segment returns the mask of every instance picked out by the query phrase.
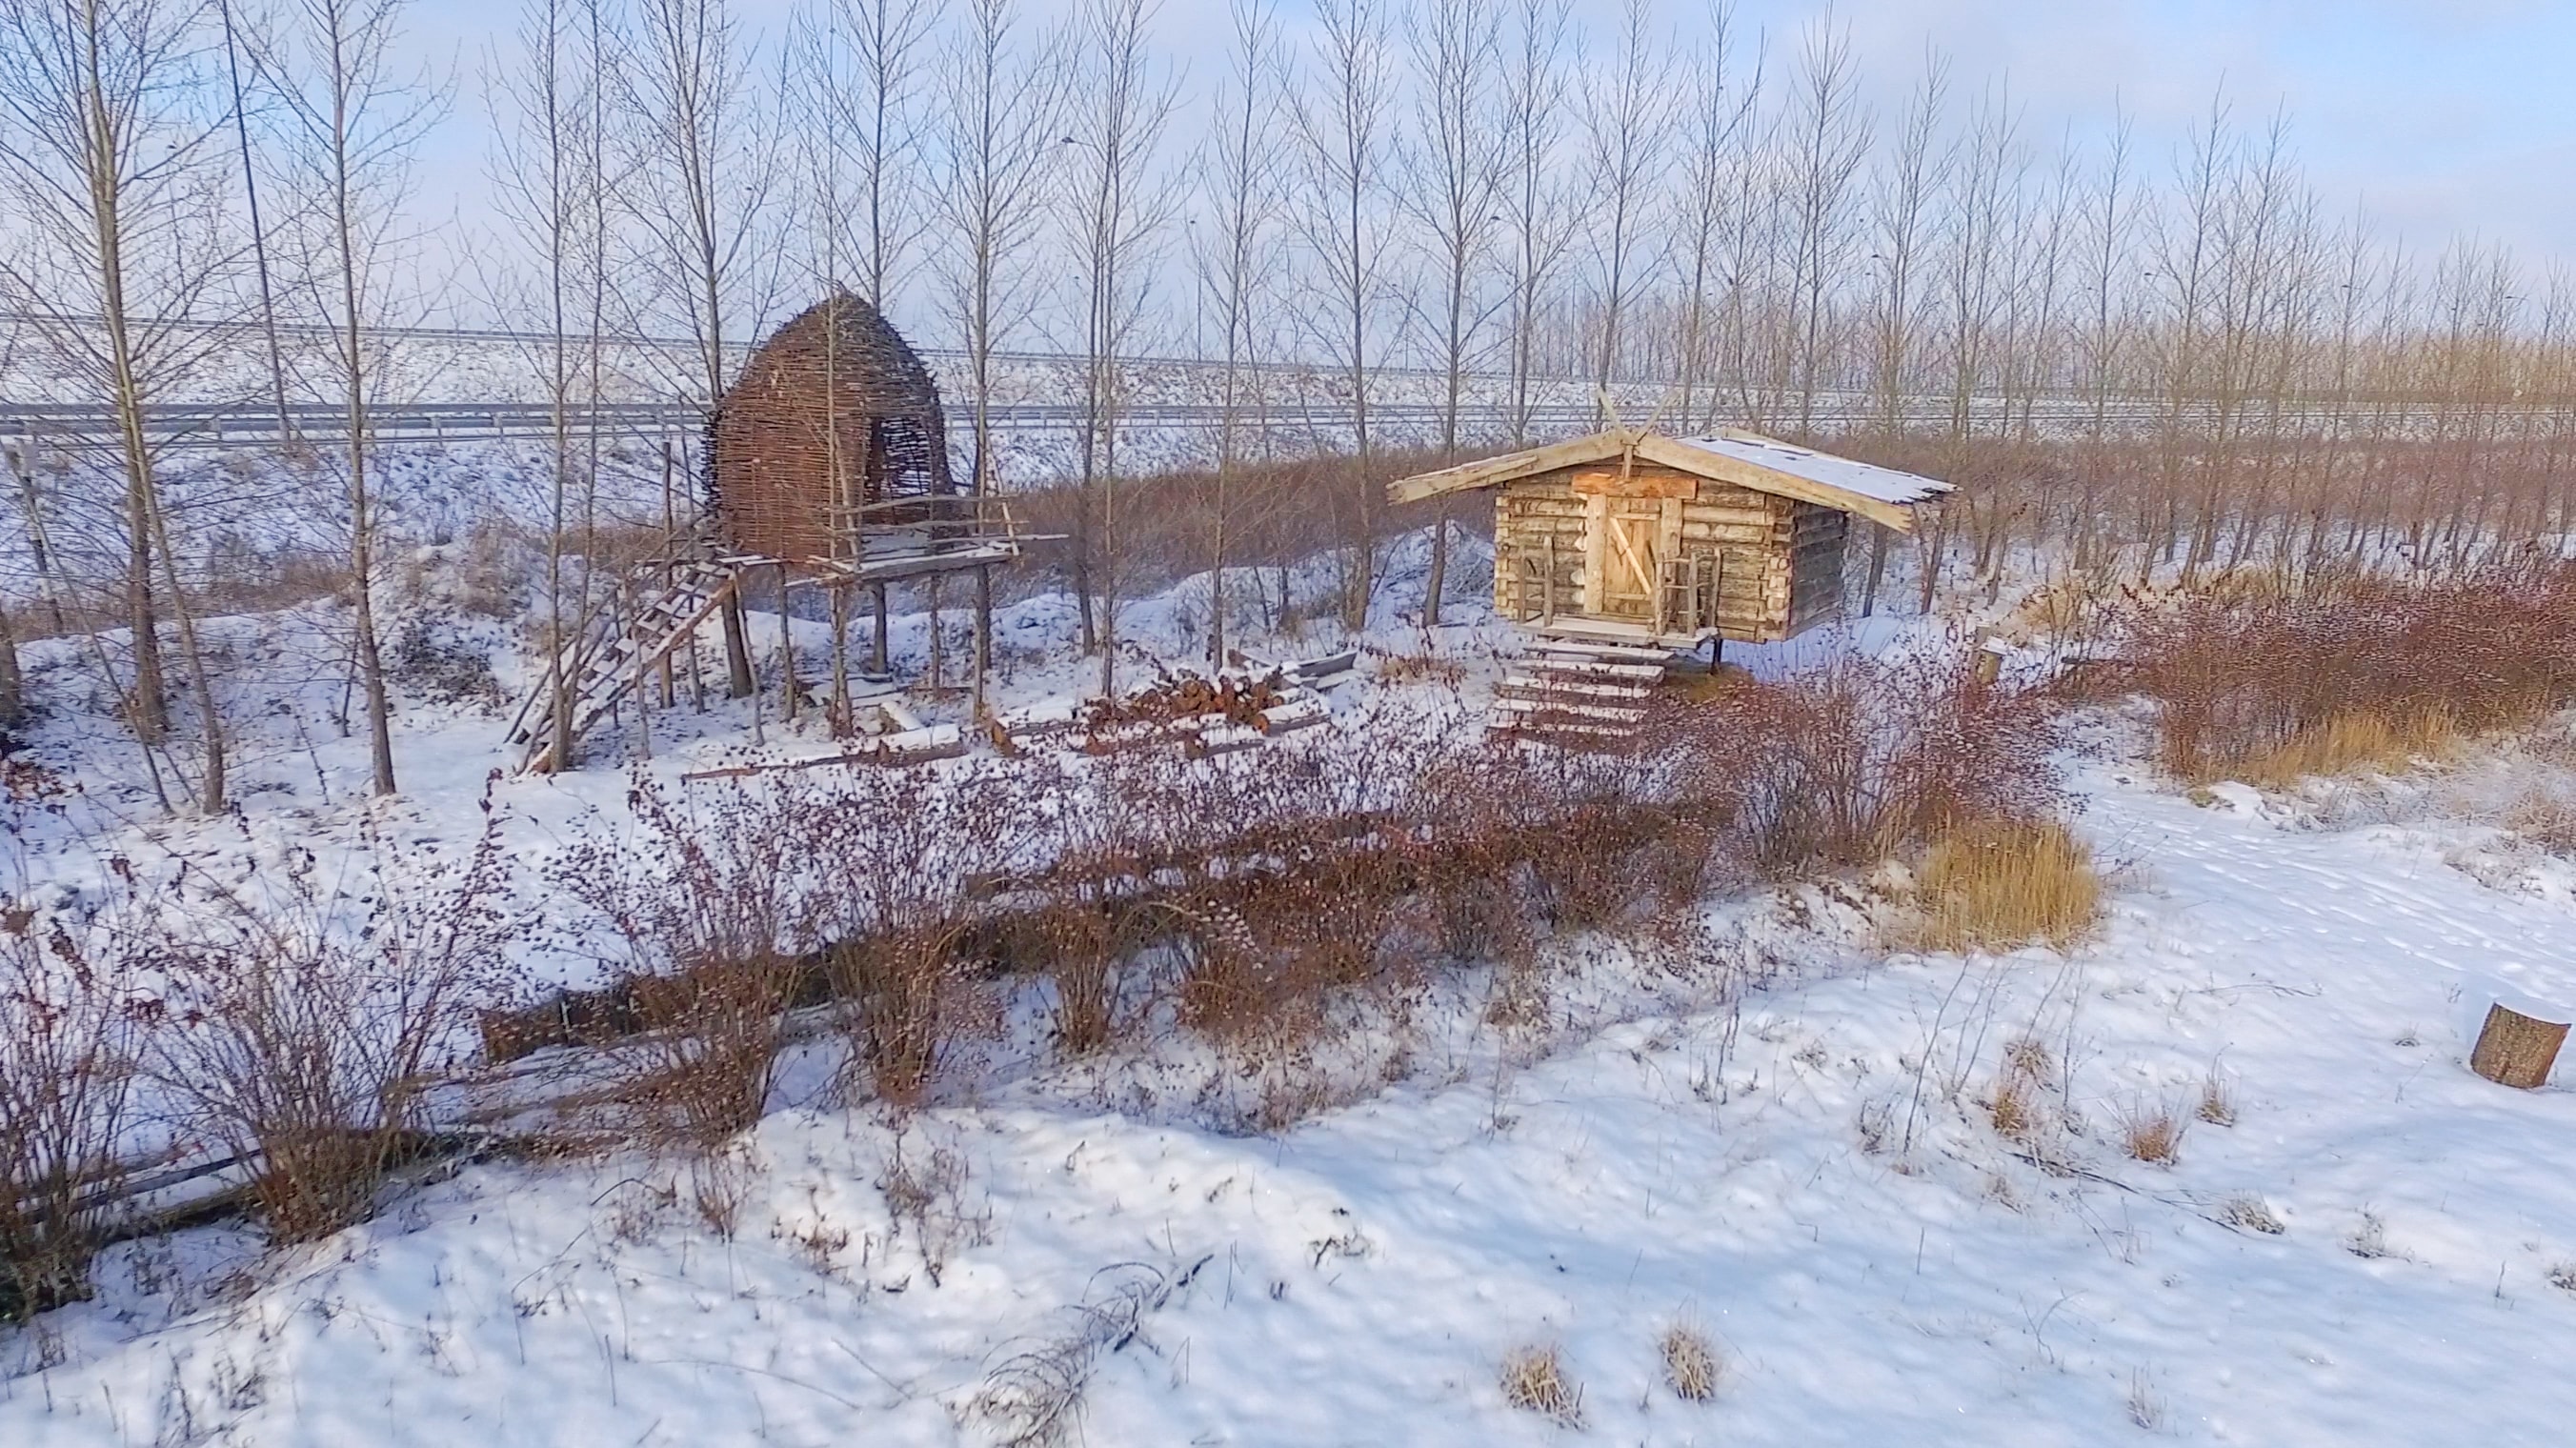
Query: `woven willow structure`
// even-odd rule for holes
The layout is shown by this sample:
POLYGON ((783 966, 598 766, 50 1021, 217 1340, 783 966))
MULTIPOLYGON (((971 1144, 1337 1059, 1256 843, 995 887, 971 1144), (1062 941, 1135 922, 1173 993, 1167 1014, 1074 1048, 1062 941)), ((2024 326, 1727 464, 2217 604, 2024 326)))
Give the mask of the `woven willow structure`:
POLYGON ((947 459, 945 423, 935 382, 912 348, 869 303, 846 291, 839 290, 786 323, 755 351, 710 418, 707 484, 728 545, 802 569, 854 563, 871 551, 864 541, 869 533, 920 523, 927 512, 888 505, 956 494, 947 459))

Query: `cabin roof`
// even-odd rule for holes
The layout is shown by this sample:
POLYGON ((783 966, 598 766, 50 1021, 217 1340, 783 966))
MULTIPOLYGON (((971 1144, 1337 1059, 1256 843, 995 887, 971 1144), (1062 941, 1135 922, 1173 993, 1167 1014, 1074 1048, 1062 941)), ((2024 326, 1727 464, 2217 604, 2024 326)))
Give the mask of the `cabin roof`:
POLYGON ((1810 502, 1855 514, 1899 531, 1911 531, 1913 506, 1952 491, 1949 483, 1826 453, 1748 432, 1730 430, 1708 437, 1677 439, 1650 432, 1611 430, 1397 480, 1387 487, 1390 500, 1401 503, 1496 486, 1556 469, 1629 456, 1712 480, 1810 502))

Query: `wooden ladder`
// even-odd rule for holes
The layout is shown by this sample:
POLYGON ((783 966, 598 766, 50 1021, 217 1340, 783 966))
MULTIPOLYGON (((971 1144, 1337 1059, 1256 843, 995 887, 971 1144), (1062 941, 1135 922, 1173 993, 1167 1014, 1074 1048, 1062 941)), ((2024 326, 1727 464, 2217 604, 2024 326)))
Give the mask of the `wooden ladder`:
MULTIPOLYGON (((570 738, 575 745, 658 663, 692 635, 740 587, 741 569, 723 560, 698 559, 683 562, 674 569, 667 589, 603 644, 581 647, 569 697, 571 708, 570 738)), ((553 758, 556 694, 556 671, 551 664, 520 707, 507 737, 510 744, 524 746, 521 770, 551 770, 568 762, 553 758)))

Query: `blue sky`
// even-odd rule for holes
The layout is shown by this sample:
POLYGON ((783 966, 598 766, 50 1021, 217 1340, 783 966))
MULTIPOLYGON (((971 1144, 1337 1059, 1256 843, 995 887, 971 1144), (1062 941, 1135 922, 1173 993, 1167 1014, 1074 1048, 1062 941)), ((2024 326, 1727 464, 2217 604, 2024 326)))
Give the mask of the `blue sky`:
MULTIPOLYGON (((2141 161, 2161 168, 2222 85, 2240 118, 2255 122, 2286 105, 2297 145, 2331 213, 2363 204, 2383 234, 2402 235, 2418 251, 2467 233, 2511 246, 2526 264, 2576 255, 2576 116, 2564 68, 2576 55, 2576 0, 1918 0, 1845 0, 1832 13, 1851 30, 1869 94, 1883 116, 1900 106, 1929 42, 1950 54, 1958 91, 2007 79, 2034 136, 2100 135, 2119 104, 2135 116, 2141 161)), ((456 102, 421 177, 425 212, 479 217, 485 117, 477 72, 486 49, 516 24, 516 0, 420 0, 411 19, 424 53, 455 65, 456 102)), ((1220 72, 1224 0, 1163 0, 1158 29, 1193 93, 1220 72)), ((1744 0, 1737 10, 1741 34, 1765 33, 1776 66, 1822 6, 1782 0, 1744 0)), ((1577 26, 1606 49, 1621 0, 1577 0, 1577 26)), ((746 24, 773 35, 791 0, 742 0, 746 24)), ((1664 20, 1694 35, 1705 11, 1699 0, 1662 0, 1664 20)), ((1292 21, 1305 13, 1306 0, 1281 0, 1292 21)), ((1033 0, 1042 11, 1071 0, 1033 0)))

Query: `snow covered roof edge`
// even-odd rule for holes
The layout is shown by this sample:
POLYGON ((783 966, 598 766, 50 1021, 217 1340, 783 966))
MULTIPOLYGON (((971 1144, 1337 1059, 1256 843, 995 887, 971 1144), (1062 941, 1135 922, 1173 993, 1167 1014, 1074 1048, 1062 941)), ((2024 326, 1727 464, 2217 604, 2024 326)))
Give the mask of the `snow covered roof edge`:
POLYGON ((1955 490, 1951 484, 1904 471, 1862 462, 1747 432, 1729 430, 1713 436, 1679 439, 1686 445, 1892 505, 1904 506, 1924 502, 1955 490))

